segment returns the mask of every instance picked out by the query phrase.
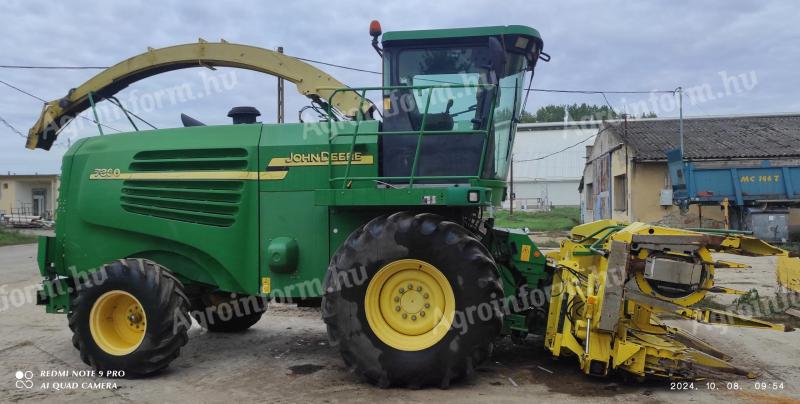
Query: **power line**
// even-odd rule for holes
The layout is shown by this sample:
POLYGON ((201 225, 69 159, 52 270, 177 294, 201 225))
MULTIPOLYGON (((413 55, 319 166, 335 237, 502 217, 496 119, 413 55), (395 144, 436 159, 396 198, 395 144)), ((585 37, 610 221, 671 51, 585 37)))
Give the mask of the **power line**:
POLYGON ((542 160, 552 156, 556 155, 573 148, 589 140, 605 131, 610 127, 606 127, 594 134, 572 145, 566 147, 555 152, 539 157, 530 159, 516 160, 512 161, 518 163, 536 161, 542 160))
MULTIPOLYGON (((560 93, 595 94, 638 94, 669 93, 674 94, 676 90, 585 90, 563 89, 537 88, 533 88, 528 91, 541 92, 560 93)), ((59 66, 27 65, 0 65, 0 68, 13 69, 38 69, 61 70, 78 70, 101 69, 107 69, 109 66, 59 66)), ((312 59, 295 56, 289 56, 302 61, 324 65, 342 69, 350 70, 379 75, 383 73, 382 72, 343 65, 312 59)), ((461 84, 463 83, 454 83, 446 82, 452 84, 461 84)))
POLYGON ((149 122, 133 112, 125 108, 119 100, 115 96, 107 97, 107 100, 121 109, 126 116, 133 127, 138 131, 138 129, 133 121, 130 117, 131 115, 139 120, 152 128, 152 129, 157 130, 158 128, 149 122))
MULTIPOLYGON (((42 98, 28 92, 6 82, 0 79, 0 84, 3 84, 19 92, 29 96, 42 102, 49 102, 42 98)), ((121 133, 122 131, 108 125, 98 122, 93 119, 80 115, 76 116, 96 124, 121 133)))
POLYGON ((20 131, 1 116, 0 117, 0 122, 1 122, 15 133, 21 137, 26 139, 26 136, 20 131))
POLYGON ((564 93, 592 94, 641 94, 664 93, 669 93, 674 94, 677 90, 651 90, 647 91, 643 90, 573 90, 551 89, 534 88, 532 91, 539 92, 564 93))
POLYGON ((296 59, 307 62, 320 64, 333 67, 350 70, 368 73, 382 75, 382 72, 375 71, 352 67, 341 65, 326 62, 310 59, 293 56, 289 56, 296 59))
POLYGON ((611 105, 606 95, 606 93, 601 93, 602 96, 611 113, 615 115, 616 115, 616 113, 614 109, 611 105))
POLYGON ((35 69, 58 70, 79 70, 102 69, 107 69, 107 66, 44 66, 22 65, 0 65, 0 68, 11 69, 35 69))
POLYGON ((47 100, 32 94, 15 86, 8 83, 2 80, 0 80, 0 84, 1 83, 11 88, 28 96, 43 102, 47 102, 47 100))
MULTIPOLYGON (((9 69, 32 69, 55 70, 96 70, 109 68, 109 66, 55 66, 33 65, 0 65, 0 68, 9 69)), ((344 69, 380 75, 382 74, 382 72, 370 70, 337 64, 311 59, 294 56, 289 56, 302 61, 324 65, 344 69)))

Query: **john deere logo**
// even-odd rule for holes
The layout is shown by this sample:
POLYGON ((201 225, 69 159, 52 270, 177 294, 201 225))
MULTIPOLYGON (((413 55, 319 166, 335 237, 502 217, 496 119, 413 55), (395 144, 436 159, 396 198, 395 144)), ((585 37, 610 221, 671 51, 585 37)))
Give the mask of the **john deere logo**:
POLYGON ((334 165, 343 165, 349 163, 356 165, 372 165, 374 160, 372 155, 366 155, 360 152, 348 153, 350 152, 335 152, 331 153, 324 151, 316 153, 291 153, 285 157, 280 157, 272 158, 269 163, 269 167, 313 166, 318 166, 331 164, 334 165))

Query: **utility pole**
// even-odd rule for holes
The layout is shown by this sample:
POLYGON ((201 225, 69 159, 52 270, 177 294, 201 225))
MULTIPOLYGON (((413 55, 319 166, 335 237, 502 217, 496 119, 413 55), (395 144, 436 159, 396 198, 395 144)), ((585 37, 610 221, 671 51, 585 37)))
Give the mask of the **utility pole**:
MULTIPOLYGON (((279 77, 277 83, 277 90, 278 94, 277 99, 277 123, 284 123, 284 79, 279 77)), ((277 49, 277 53, 284 54, 284 48, 280 45, 277 49)))
POLYGON ((512 154, 510 161, 510 207, 509 216, 513 216, 514 202, 515 197, 514 192, 514 182, 513 165, 514 159, 512 154))
POLYGON ((683 161, 684 155, 684 139, 683 116, 683 94, 682 87, 677 87, 677 91, 679 95, 679 126, 680 146, 681 158, 683 161))

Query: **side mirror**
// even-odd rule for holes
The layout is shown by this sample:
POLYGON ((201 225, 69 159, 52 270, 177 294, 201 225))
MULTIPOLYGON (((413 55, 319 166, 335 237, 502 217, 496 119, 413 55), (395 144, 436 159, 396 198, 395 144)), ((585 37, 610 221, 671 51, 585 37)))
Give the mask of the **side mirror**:
POLYGON ((489 50, 489 56, 492 70, 494 70, 499 77, 505 72, 507 60, 506 53, 504 48, 500 40, 495 37, 490 37, 488 46, 489 50))

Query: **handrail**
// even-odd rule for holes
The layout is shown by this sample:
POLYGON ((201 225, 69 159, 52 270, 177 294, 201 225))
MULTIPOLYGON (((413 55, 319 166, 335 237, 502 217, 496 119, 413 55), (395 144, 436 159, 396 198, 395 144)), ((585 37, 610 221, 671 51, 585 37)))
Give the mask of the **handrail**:
MULTIPOLYGON (((350 156, 354 155, 358 134, 365 135, 395 136, 402 135, 418 135, 410 175, 406 176, 368 176, 350 177, 352 159, 348 159, 343 177, 333 177, 333 166, 330 160, 328 162, 330 177, 329 181, 332 186, 338 181, 342 181, 342 189, 351 188, 353 181, 408 181, 408 187, 413 188, 414 182, 420 180, 469 180, 480 179, 484 166, 490 131, 492 130, 494 114, 498 94, 496 92, 492 100, 489 118, 484 129, 474 130, 436 130, 426 131, 425 127, 429 113, 430 102, 435 89, 458 88, 494 88, 498 85, 490 84, 440 84, 436 85, 410 86, 384 86, 349 88, 333 88, 329 101, 333 100, 337 94, 348 92, 356 92, 361 100, 366 100, 366 91, 409 90, 429 90, 427 95, 419 131, 398 131, 361 133, 361 124, 364 120, 362 113, 355 117, 356 127, 351 135, 350 150, 350 156), (477 175, 439 176, 416 176, 423 136, 447 136, 449 135, 483 135, 483 142, 477 175)), ((339 136, 334 131, 333 112, 329 104, 326 109, 328 116, 328 144, 329 152, 332 152, 332 140, 339 136)))

